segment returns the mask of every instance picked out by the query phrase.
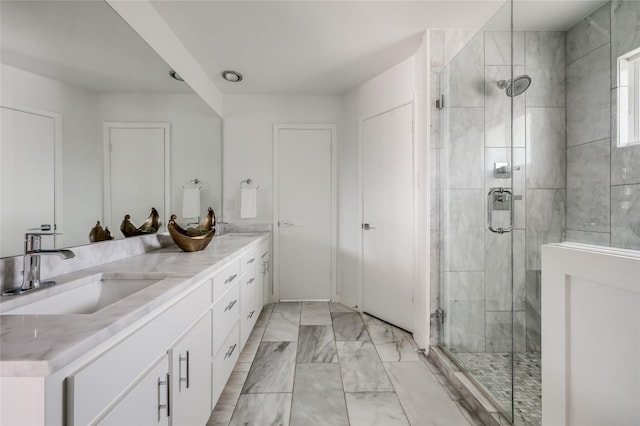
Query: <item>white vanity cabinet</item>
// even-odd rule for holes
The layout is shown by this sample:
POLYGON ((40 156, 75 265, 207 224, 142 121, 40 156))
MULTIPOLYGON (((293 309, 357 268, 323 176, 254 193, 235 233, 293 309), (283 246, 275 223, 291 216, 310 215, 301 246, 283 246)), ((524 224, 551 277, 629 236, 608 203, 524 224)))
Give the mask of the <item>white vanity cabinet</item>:
POLYGON ((211 310, 206 313, 194 326, 168 353, 171 360, 171 377, 172 425, 205 425, 211 413, 211 376, 210 372, 211 366, 211 310))
MULTIPOLYGON (((165 405, 161 386, 171 395, 174 387, 171 381, 163 385, 156 383, 156 387, 152 389, 147 384, 156 379, 148 375, 157 373, 164 377, 180 376, 180 368, 172 368, 172 357, 191 348, 200 365, 204 359, 207 370, 204 375, 210 377, 210 331, 211 279, 206 279, 194 289, 91 362, 81 366, 66 378, 67 410, 66 424, 83 425, 97 423, 110 416, 111 411, 116 410, 115 418, 126 415, 127 407, 132 407, 138 411, 146 411, 130 415, 142 418, 156 418, 155 425, 158 421, 159 405, 165 405), (155 399, 156 403, 153 407, 148 404, 149 398, 155 399), (158 372, 154 369, 149 373, 149 365, 157 365, 158 372), (157 364, 159 357, 165 360, 157 364)), ((206 391, 205 400, 209 401, 208 394, 210 387, 208 383, 198 384, 206 391)), ((174 407, 174 412, 178 411, 175 401, 169 400, 168 405, 174 407)), ((130 424, 148 424, 135 422, 130 424)))
POLYGON ((168 355, 163 355, 142 378, 139 382, 135 384, 127 394, 99 423, 106 426, 139 425, 168 425, 171 412, 170 399, 170 389, 169 385, 170 375, 168 371, 168 355))
MULTIPOLYGON (((2 409, 0 415, 3 424, 26 423, 56 425, 85 425, 89 424, 122 425, 204 425, 216 404, 263 306, 263 285, 269 274, 265 272, 264 259, 268 257, 269 242, 259 235, 261 242, 242 246, 239 240, 221 244, 222 249, 236 248, 231 255, 221 258, 212 250, 212 266, 203 267, 216 272, 194 269, 194 276, 178 275, 160 283, 158 288, 149 287, 149 299, 140 297, 146 289, 137 294, 140 301, 115 304, 105 310, 102 317, 69 315, 69 323, 73 325, 84 319, 90 330, 85 335, 79 334, 77 339, 89 337, 96 344, 71 361, 45 376, 16 376, 0 377, 2 409), (136 317, 115 333, 104 327, 91 329, 91 320, 108 317, 111 325, 123 320, 120 311, 136 317), (172 291, 158 303, 157 294, 163 291, 172 291), (19 396, 37 396, 37 398, 25 398, 19 396)), ((186 257, 170 252, 169 258, 179 267, 186 257)), ((110 266, 123 269, 132 264, 124 262, 110 266)), ((145 259, 141 256, 133 265, 144 264, 145 259)), ((174 267, 165 263, 163 267, 167 269, 174 267)))
POLYGON ((265 303, 265 293, 268 297, 266 299, 269 299, 271 292, 270 267, 270 241, 264 241, 258 248, 259 262, 256 268, 256 277, 257 281, 256 288, 256 297, 260 304, 260 308, 259 313, 265 303))
POLYGON ((262 307, 262 303, 258 303, 256 291, 257 286, 256 269, 259 259, 257 249, 252 249, 241 258, 241 307, 240 330, 240 344, 244 346, 259 314, 259 311, 262 307))

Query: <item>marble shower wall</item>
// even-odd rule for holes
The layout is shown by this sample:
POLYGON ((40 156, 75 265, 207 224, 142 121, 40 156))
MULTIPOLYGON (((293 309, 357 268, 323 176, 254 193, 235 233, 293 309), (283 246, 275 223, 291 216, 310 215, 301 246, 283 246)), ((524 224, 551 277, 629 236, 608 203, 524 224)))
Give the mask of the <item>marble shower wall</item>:
MULTIPOLYGON (((510 78, 510 35, 508 31, 482 31, 476 32, 448 31, 431 31, 433 93, 445 95, 445 109, 432 109, 432 139, 431 280, 442 284, 432 287, 432 344, 446 344, 450 349, 463 352, 511 352, 513 303, 514 341, 516 351, 538 351, 540 347, 540 244, 564 240, 566 181, 565 80, 564 32, 514 32, 514 75, 529 74, 533 79, 533 84, 526 93, 513 99, 513 146, 511 146, 511 100, 497 85, 497 81, 510 78), (512 162, 519 170, 514 172, 514 193, 521 198, 514 201, 515 220, 513 234, 494 234, 486 229, 486 194, 491 187, 511 186, 511 181, 493 178, 494 162, 512 162), (445 310, 444 335, 434 316, 438 305, 445 310), (462 49, 460 40, 468 40, 462 49)), ((507 226, 508 211, 495 211, 494 225, 507 226)))
POLYGON ((606 4, 567 31, 566 47, 567 61, 567 225, 567 240, 571 241, 640 250, 640 145, 617 147, 617 57, 640 46, 640 2, 615 0, 606 4))

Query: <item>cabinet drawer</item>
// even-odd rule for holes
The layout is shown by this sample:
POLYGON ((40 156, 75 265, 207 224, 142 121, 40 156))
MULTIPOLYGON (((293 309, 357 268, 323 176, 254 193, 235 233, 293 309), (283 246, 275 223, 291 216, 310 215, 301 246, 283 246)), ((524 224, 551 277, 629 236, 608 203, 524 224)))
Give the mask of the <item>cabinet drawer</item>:
POLYGON ((243 275, 251 270, 255 271, 255 265, 258 264, 260 259, 256 250, 252 249, 240 258, 240 271, 241 275, 243 275))
POLYGON ((241 345, 243 347, 251 331, 259 313, 256 308, 256 289, 257 279, 249 274, 248 274, 241 280, 241 288, 240 339, 241 345))
POLYGON ((224 268, 213 277, 213 301, 215 303, 219 299, 235 284, 239 281, 240 273, 239 261, 237 259, 224 268))
POLYGON ((240 351, 239 336, 239 324, 236 324, 232 331, 222 345, 219 351, 216 355, 213 362, 213 392, 212 405, 214 407, 238 359, 240 351))
POLYGON ((218 351, 223 342, 240 318, 240 286, 236 283, 219 301, 214 304, 213 309, 213 318, 212 333, 213 337, 212 354, 215 355, 218 351))
POLYGON ((209 307, 211 289, 208 281, 189 294, 108 351, 67 378, 68 405, 67 424, 87 425, 116 399, 121 392, 131 386, 159 355, 166 352, 167 348, 209 307))

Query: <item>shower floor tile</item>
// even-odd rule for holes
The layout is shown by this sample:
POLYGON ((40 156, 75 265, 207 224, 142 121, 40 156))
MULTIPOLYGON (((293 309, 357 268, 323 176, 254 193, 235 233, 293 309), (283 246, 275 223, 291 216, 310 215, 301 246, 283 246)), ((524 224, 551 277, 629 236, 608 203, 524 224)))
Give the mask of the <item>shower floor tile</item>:
MULTIPOLYGON (((452 353, 453 356, 468 374, 492 396, 495 402, 501 406, 506 412, 510 412, 511 400, 511 353, 452 353)), ((530 353, 515 353, 514 361, 515 400, 514 398, 515 425, 541 425, 541 361, 539 351, 530 353)))

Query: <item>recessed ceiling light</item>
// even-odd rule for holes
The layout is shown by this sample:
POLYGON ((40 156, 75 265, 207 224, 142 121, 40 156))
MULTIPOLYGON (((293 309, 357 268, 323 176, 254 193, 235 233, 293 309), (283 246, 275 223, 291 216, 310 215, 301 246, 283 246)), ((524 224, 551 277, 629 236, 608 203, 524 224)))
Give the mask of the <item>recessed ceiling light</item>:
POLYGON ((180 81, 184 81, 184 79, 174 70, 170 70, 169 75, 174 79, 180 81))
POLYGON ((239 82, 243 80, 242 76, 239 72, 228 70, 227 71, 223 71, 221 74, 224 79, 230 82, 239 82))

